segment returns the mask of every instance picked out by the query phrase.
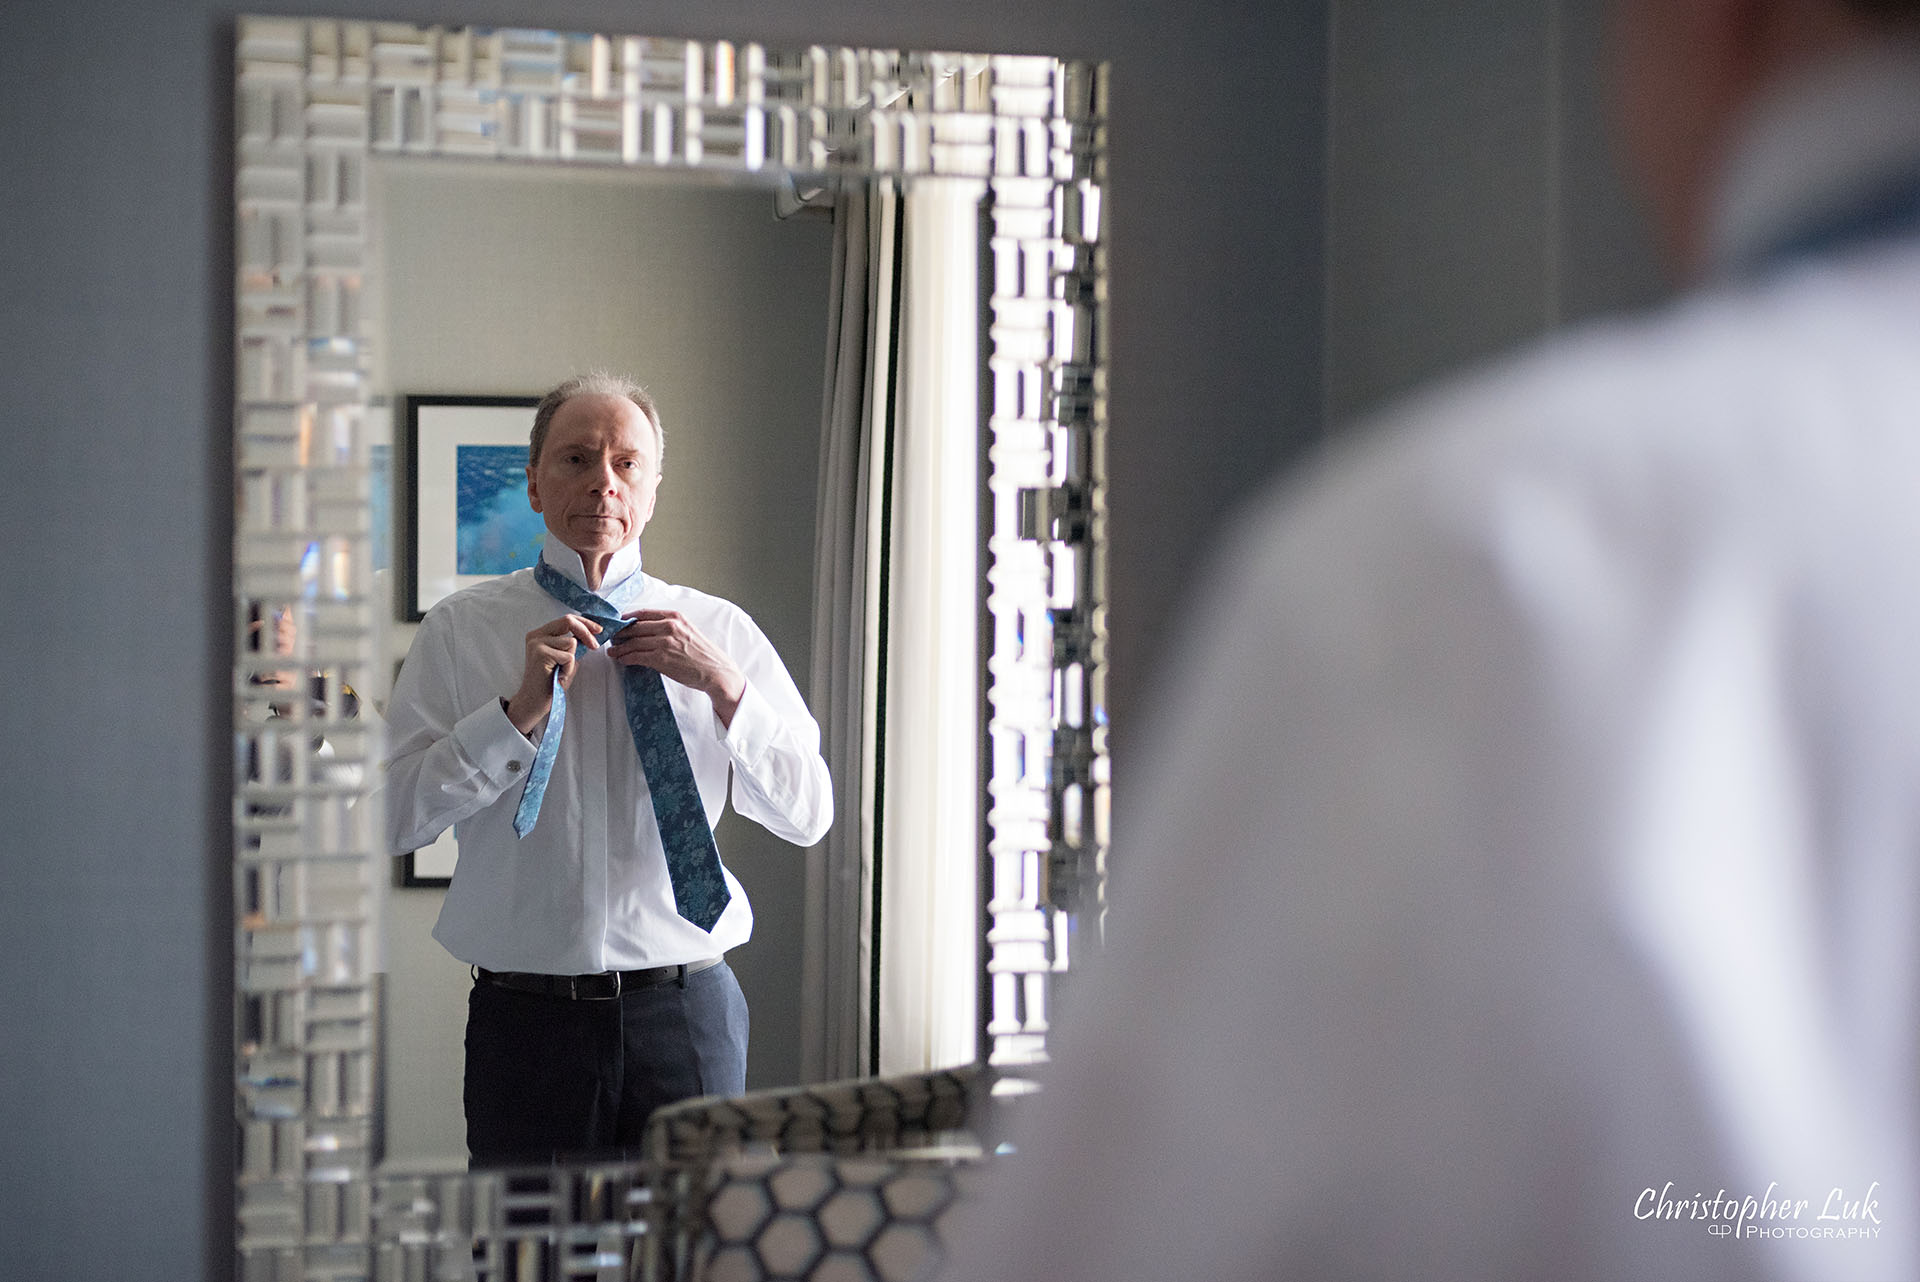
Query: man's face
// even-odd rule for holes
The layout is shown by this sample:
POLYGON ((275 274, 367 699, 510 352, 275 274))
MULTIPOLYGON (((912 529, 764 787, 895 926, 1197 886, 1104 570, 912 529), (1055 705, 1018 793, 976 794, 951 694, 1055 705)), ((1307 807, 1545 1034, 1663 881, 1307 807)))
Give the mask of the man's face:
POLYGON ((655 437, 651 426, 636 404, 622 397, 587 395, 568 400, 551 418, 537 465, 527 468, 529 500, 533 510, 543 515, 548 530, 585 559, 612 554, 637 538, 652 514, 660 478, 655 437))

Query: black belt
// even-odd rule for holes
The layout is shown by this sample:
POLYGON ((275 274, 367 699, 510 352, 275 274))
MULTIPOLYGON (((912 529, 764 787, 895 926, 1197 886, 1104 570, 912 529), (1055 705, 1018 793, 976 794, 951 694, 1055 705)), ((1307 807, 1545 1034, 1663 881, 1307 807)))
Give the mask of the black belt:
POLYGON ((656 987, 674 982, 684 987, 687 977, 718 965, 724 959, 716 957, 688 964, 577 975, 552 975, 518 972, 501 972, 475 967, 475 976, 479 981, 514 990, 573 1000, 611 1000, 619 997, 623 991, 656 987))

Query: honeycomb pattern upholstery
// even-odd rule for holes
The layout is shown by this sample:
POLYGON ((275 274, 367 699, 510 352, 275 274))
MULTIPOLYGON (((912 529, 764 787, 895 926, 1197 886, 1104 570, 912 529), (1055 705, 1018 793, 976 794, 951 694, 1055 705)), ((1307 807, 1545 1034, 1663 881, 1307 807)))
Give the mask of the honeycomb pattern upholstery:
POLYGON ((694 1277, 696 1243, 710 1242, 702 1267, 707 1278, 893 1278, 895 1261, 924 1261, 937 1243, 936 1222, 951 1202, 955 1184, 950 1159, 910 1159, 902 1150, 951 1149, 956 1138, 964 1141, 985 1078, 975 1066, 933 1072, 859 1079, 685 1101, 657 1111, 647 1125, 640 1152, 652 1189, 644 1275, 652 1282, 684 1282, 694 1277), (893 1175, 882 1169, 887 1163, 928 1176, 902 1184, 869 1232, 857 1231, 855 1206, 866 1204, 893 1175), (724 1190, 730 1225, 745 1224, 762 1198, 768 1213, 751 1228, 725 1237, 710 1220, 711 1202, 724 1190), (832 1206, 832 1236, 815 1216, 832 1206), (850 1192, 851 1198, 834 1201, 835 1191, 850 1192))
POLYGON ((709 1168, 705 1225, 691 1248, 690 1282, 914 1282, 943 1259, 945 1234, 951 1213, 968 1194, 982 1167, 977 1159, 793 1154, 740 1153, 722 1157, 709 1168))

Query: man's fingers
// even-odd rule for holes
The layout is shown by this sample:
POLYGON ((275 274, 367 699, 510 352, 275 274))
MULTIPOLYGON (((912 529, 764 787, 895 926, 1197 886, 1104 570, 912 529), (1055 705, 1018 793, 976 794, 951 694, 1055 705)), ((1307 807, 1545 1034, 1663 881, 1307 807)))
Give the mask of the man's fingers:
POLYGON ((686 649, 687 637, 671 631, 646 632, 629 629, 618 634, 607 643, 613 648, 625 648, 642 647, 664 649, 686 649))
POLYGON ((657 668, 673 667, 682 656, 680 651, 659 639, 642 638, 633 640, 623 640, 609 647, 608 653, 616 662, 630 664, 638 663, 657 668))
POLYGON ((648 637, 680 641, 689 645, 704 639, 698 629, 677 612, 668 610, 637 610, 628 612, 623 617, 632 620, 614 636, 616 641, 623 641, 648 637))
POLYGON ((537 638, 556 638, 571 635, 588 642, 597 644, 595 639, 602 626, 583 616, 569 614, 560 617, 530 632, 527 637, 530 642, 537 638))
POLYGON ((555 635, 571 635, 592 648, 599 648, 599 643, 597 637, 601 630, 600 625, 582 616, 569 614, 556 621, 557 630, 555 635))

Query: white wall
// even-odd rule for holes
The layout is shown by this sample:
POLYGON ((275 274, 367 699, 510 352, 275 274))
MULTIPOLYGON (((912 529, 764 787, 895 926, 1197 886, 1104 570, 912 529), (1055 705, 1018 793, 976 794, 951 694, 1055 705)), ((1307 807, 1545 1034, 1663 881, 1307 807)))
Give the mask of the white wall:
MULTIPOLYGON (((668 434, 663 486, 644 540, 648 572, 727 597, 753 614, 804 687, 810 662, 812 547, 832 228, 824 220, 776 220, 768 188, 638 179, 589 170, 390 161, 379 164, 373 186, 380 252, 374 389, 399 405, 405 393, 538 395, 571 373, 599 367, 635 376, 655 395, 668 434)), ((386 1062, 385 1101, 389 1158, 465 1158, 460 1089, 468 971, 429 937, 443 891, 394 888, 387 900, 386 1062)), ((749 1086, 798 1081, 802 853, 730 813, 718 832, 723 855, 747 888, 757 917, 753 940, 730 955, 752 1010, 749 1086)), ((393 659, 403 656, 417 625, 393 624, 393 659)), ((404 469, 396 451, 396 488, 404 469)))

